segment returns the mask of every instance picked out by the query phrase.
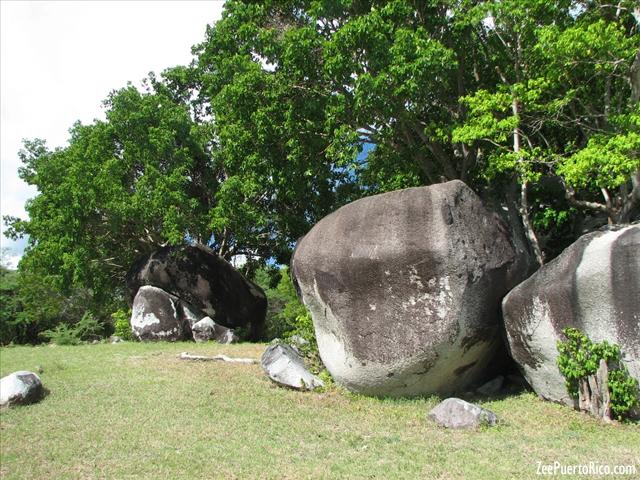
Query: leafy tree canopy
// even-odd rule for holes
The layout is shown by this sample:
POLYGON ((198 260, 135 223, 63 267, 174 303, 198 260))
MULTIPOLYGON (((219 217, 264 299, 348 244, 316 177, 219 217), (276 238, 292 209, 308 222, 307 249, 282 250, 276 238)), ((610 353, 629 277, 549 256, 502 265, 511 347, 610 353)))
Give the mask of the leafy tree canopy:
POLYGON ((553 256, 585 230, 606 222, 625 222, 637 218, 640 205, 640 45, 638 5, 629 0, 615 2, 564 0, 338 0, 254 1, 228 0, 221 20, 209 27, 201 44, 195 46, 193 63, 150 76, 142 93, 130 85, 111 94, 105 103, 106 120, 72 127, 67 147, 50 151, 42 140, 26 141, 22 154, 21 178, 38 188, 39 195, 26 204, 30 220, 9 219, 11 236, 29 235, 29 246, 19 269, 42 276, 59 291, 84 287, 100 305, 118 298, 124 272, 136 256, 163 245, 196 242, 208 244, 225 258, 246 255, 248 271, 270 259, 285 265, 295 243, 320 218, 341 205, 364 195, 461 178, 488 200, 508 207, 513 228, 524 230, 540 263, 553 256))

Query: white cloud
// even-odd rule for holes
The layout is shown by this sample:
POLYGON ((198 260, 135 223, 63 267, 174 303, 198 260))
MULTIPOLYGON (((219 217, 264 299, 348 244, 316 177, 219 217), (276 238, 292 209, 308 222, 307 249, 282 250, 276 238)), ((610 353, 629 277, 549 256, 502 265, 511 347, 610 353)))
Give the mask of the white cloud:
MULTIPOLYGON (((0 2, 0 164, 0 213, 25 218, 24 202, 37 192, 17 178, 19 163, 17 155, 23 138, 44 138, 49 147, 63 146, 67 140, 68 130, 77 119, 85 123, 103 117, 101 103, 111 90, 123 87, 128 80, 137 85, 151 71, 159 72, 169 67, 190 62, 192 46, 203 41, 207 25, 220 18, 223 2, 210 0, 194 1, 98 1, 87 2, 67 1, 4 1, 0 2)), ((0 243, 17 255, 21 254, 24 242, 14 242, 3 237, 0 243)))

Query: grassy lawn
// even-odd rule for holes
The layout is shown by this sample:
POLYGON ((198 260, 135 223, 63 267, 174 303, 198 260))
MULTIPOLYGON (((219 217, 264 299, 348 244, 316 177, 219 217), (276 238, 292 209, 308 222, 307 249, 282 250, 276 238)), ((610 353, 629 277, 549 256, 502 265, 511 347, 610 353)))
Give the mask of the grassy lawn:
POLYGON ((448 431, 434 426, 425 416, 439 399, 393 400, 358 397, 334 388, 324 393, 296 392, 275 387, 263 374, 259 365, 187 362, 176 358, 181 351, 259 358, 265 345, 161 344, 122 343, 64 347, 17 347, 0 349, 0 373, 3 377, 14 370, 43 368, 42 381, 51 393, 38 404, 0 411, 0 478, 123 478, 400 478, 453 479, 536 478, 537 463, 583 464, 593 461, 608 465, 635 464, 640 476, 640 427, 636 425, 605 425, 567 408, 538 400, 531 392, 482 403, 501 417, 501 426, 477 431, 448 431))

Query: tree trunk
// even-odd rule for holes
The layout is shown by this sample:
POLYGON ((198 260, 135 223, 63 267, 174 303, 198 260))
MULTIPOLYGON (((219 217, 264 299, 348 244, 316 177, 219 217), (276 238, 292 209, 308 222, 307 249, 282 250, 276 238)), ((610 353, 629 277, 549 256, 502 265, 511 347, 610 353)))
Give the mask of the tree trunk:
POLYGON ((610 395, 608 387, 608 366, 605 360, 601 359, 596 373, 580 380, 579 383, 579 409, 608 422, 612 421, 611 414, 610 395))
MULTIPOLYGON (((541 267, 544 263, 544 257, 529 214, 528 193, 529 182, 522 178, 520 192, 520 205, 519 209, 526 235, 532 247, 537 262, 541 267)), ((516 126, 513 131, 513 149, 518 157, 518 162, 522 164, 523 160, 519 154, 521 145, 519 128, 516 126)), ((520 114, 519 109, 519 105, 515 94, 512 99, 512 111, 517 120, 520 114)))
POLYGON ((529 213, 528 194, 528 189, 529 183, 525 180, 523 180, 521 185, 520 206, 520 213, 525 231, 527 237, 532 247, 537 262, 541 267, 544 263, 544 255, 542 251, 537 237, 535 233, 529 213))

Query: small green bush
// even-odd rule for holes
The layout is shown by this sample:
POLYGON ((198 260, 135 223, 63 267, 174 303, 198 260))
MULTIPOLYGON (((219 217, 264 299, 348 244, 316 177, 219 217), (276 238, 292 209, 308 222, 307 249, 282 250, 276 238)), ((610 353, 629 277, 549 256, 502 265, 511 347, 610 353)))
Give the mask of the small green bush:
POLYGON ((258 270, 254 279, 264 290, 268 301, 268 308, 266 320, 266 334, 264 340, 269 341, 275 338, 285 338, 294 334, 292 331, 297 329, 299 323, 298 318, 305 315, 307 311, 303 304, 299 301, 287 267, 283 267, 279 270, 267 269, 258 270))
POLYGON ((45 331, 39 335, 58 345, 78 345, 84 341, 97 340, 101 338, 104 331, 103 326, 96 320, 91 312, 85 312, 81 319, 74 325, 70 325, 63 323, 58 324, 54 329, 50 329, 45 331))
POLYGON ((57 325, 54 329, 50 329, 40 333, 42 337, 57 345, 77 345, 81 343, 80 339, 73 328, 65 324, 62 323, 57 325))
POLYGON ((114 329, 114 335, 119 336, 121 339, 130 341, 134 339, 133 338, 130 322, 131 314, 131 310, 119 309, 111 315, 113 321, 114 329))
POLYGON ((98 340, 103 337, 104 327, 96 320, 91 312, 85 312, 79 322, 75 325, 73 329, 76 335, 80 340, 85 341, 98 340))
POLYGON ((630 376, 626 368, 621 362, 621 350, 617 344, 610 344, 606 341, 594 343, 582 332, 574 328, 567 328, 562 331, 567 338, 566 342, 559 341, 557 345, 559 356, 557 361, 559 369, 566 381, 568 391, 574 397, 578 397, 579 381, 597 372, 601 358, 605 360, 609 367, 608 382, 612 413, 616 418, 621 419, 638 403, 638 381, 630 376))

